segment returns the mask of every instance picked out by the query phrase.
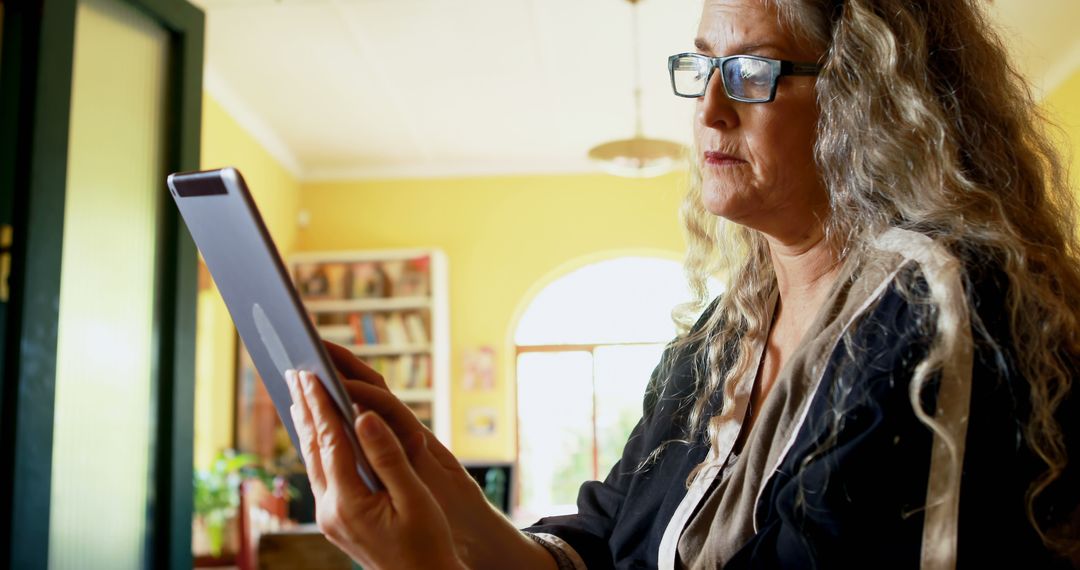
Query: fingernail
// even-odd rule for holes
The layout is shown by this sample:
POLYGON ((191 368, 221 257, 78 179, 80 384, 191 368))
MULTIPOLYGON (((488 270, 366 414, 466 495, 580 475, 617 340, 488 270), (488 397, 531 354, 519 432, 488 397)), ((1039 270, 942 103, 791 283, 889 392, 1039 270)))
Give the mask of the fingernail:
POLYGON ((352 409, 354 413, 354 417, 359 417, 362 413, 362 411, 358 404, 353 403, 352 405, 352 409))
POLYGON ((287 385, 291 392, 295 393, 297 385, 296 371, 291 369, 285 371, 285 378, 287 385))
POLYGON ((314 386, 314 381, 312 373, 307 371, 302 371, 298 374, 300 375, 300 380, 305 392, 311 392, 314 386))
POLYGON ((382 437, 383 429, 381 423, 377 417, 372 413, 368 413, 361 416, 360 422, 361 434, 368 439, 376 439, 382 437))

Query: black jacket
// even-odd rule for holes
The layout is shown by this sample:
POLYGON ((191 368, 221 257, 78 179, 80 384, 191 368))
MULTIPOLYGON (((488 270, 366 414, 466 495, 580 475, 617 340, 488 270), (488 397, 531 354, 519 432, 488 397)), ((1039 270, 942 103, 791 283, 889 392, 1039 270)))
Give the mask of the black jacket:
MULTIPOLYGON (((794 444, 764 488, 756 509, 757 532, 725 568, 918 568, 932 434, 913 414, 907 390, 915 366, 928 352, 928 340, 916 325, 919 314, 898 292, 895 282, 835 349, 794 444), (836 439, 825 454, 806 461, 831 430, 830 411, 848 383, 869 395, 846 413, 836 439), (844 362, 853 353, 859 361, 844 362)), ((689 472, 704 459, 709 445, 699 434, 692 445, 670 444, 656 462, 637 470, 641 461, 662 442, 685 437, 685 403, 694 390, 692 350, 673 361, 670 346, 652 377, 643 412, 624 449, 622 457, 603 482, 590 481, 580 487, 577 515, 544 518, 525 532, 554 534, 571 546, 590 568, 656 568, 661 536, 685 494, 689 472)), ((1027 384, 1010 372, 1009 360, 976 333, 970 419, 961 485, 958 562, 960 568, 1068 568, 1070 564, 1053 556, 1043 545, 1026 516, 1025 491, 1043 467, 1023 442, 1020 429, 1027 417, 1027 384)), ((1004 281, 997 273, 972 274, 968 290, 991 337, 1001 346, 1010 346, 1002 302, 1004 281)), ((1071 467, 1059 487, 1058 501, 1077 505, 1076 469, 1071 467)), ((1076 444, 1076 396, 1065 405, 1073 414, 1060 413, 1071 444, 1076 444)), ((915 271, 906 271, 896 279, 909 279, 925 286, 915 271)))

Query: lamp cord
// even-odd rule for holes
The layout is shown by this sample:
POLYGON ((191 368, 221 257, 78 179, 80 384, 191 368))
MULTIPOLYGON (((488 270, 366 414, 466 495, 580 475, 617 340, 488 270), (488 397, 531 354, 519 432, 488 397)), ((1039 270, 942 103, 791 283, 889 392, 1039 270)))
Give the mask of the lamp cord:
POLYGON ((635 137, 639 138, 643 136, 642 111, 642 94, 640 72, 640 32, 639 25, 638 4, 638 0, 629 0, 632 6, 632 18, 633 62, 634 92, 635 118, 635 137))

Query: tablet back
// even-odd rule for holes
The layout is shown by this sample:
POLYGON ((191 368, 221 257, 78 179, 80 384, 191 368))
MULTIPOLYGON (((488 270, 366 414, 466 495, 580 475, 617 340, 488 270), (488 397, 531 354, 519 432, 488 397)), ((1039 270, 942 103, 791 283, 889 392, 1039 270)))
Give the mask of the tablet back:
MULTIPOLYGON (((295 449, 300 449, 289 409, 292 402, 284 376, 285 371, 291 369, 312 371, 317 375, 350 426, 354 415, 351 403, 305 310, 299 299, 271 238, 239 172, 231 167, 220 170, 169 175, 168 185, 183 218, 225 302, 238 331, 268 391, 281 420, 287 429, 295 449)), ((348 429, 362 479, 374 490, 379 487, 367 467, 352 430, 348 429)))

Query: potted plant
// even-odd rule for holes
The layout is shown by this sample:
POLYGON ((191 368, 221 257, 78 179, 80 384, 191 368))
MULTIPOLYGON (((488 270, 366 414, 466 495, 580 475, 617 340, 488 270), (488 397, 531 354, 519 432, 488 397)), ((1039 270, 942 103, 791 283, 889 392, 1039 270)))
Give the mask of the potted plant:
MULTIPOLYGON (((269 489, 283 489, 282 483, 275 484, 275 477, 260 465, 260 458, 252 454, 238 454, 232 450, 225 450, 216 457, 208 470, 195 469, 193 478, 194 490, 194 529, 195 541, 199 540, 199 532, 203 533, 207 549, 214 558, 221 557, 226 541, 226 530, 233 525, 240 505, 241 484, 248 479, 258 479, 269 489)), ((290 495, 294 494, 295 490, 285 487, 285 492, 290 495)))

